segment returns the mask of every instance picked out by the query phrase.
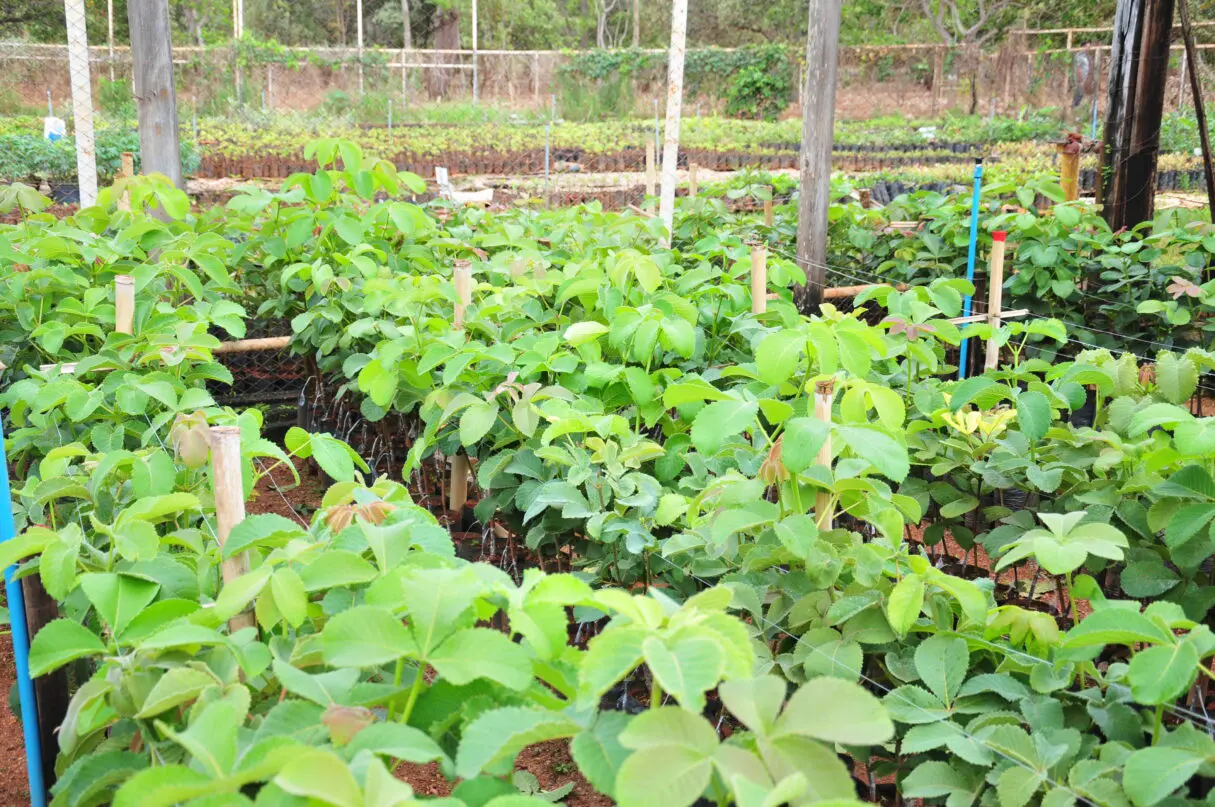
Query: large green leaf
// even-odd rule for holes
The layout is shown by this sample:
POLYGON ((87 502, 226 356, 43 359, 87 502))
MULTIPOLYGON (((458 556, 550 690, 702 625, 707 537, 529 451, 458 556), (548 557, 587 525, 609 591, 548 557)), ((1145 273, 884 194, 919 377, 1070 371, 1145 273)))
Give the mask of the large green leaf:
POLYGON ((802 685, 790 699, 774 727, 773 736, 800 735, 824 741, 849 745, 878 745, 894 737, 894 727, 881 701, 856 683, 839 678, 825 676, 813 679, 802 685))
POLYGON ((785 429, 781 442, 781 461, 790 472, 797 473, 808 468, 816 463, 818 453, 830 433, 830 424, 811 417, 795 417, 785 422, 785 429))
POLYGON ((100 616, 116 635, 121 635, 131 621, 149 605, 159 592, 159 584, 141 577, 118 573, 89 573, 79 577, 81 587, 100 616))
POLYGON ((793 329, 785 329, 766 335, 755 350, 755 361, 760 380, 769 385, 779 385, 789 380, 793 375, 806 343, 806 338, 801 332, 793 329))
POLYGON ((734 400, 726 400, 709 404, 696 415, 691 431, 692 445, 701 453, 707 455, 716 454, 726 442, 730 438, 753 426, 758 408, 757 403, 734 400))
POLYGON ((596 790, 610 797, 614 796, 615 784, 618 772, 629 752, 619 741, 619 735, 631 718, 623 712, 609 711, 600 711, 591 727, 578 733, 570 743, 570 751, 581 772, 596 790))
POLYGON ((29 653, 30 676, 35 677, 43 675, 77 659, 92 655, 99 655, 105 652, 106 647, 96 635, 74 620, 63 618, 52 621, 42 627, 34 637, 29 653))
POLYGON ((1152 747, 1137 750, 1127 759, 1123 775, 1123 787, 1136 807, 1148 807, 1163 800, 1189 780, 1204 762, 1204 757, 1187 748, 1165 747, 1152 747))
POLYGON ((358 784, 346 763, 332 752, 318 749, 304 752, 282 769, 273 781, 286 792, 307 799, 313 799, 333 807, 364 807, 363 796, 358 784))
POLYGON ((322 656, 327 664, 338 667, 376 667, 416 653, 417 647, 409 630, 386 609, 373 606, 356 606, 333 617, 320 634, 320 645, 322 656))
POLYGON ((1016 400, 1017 422, 1022 433, 1033 445, 1039 442, 1045 435, 1050 426, 1052 418, 1052 411, 1049 401, 1043 393, 1035 391, 1028 391, 1020 394, 1016 400))
POLYGON ((702 711, 705 703, 704 692, 716 685, 722 672, 725 660, 717 642, 705 636, 686 635, 668 642, 655 636, 646 639, 642 647, 643 655, 650 670, 664 690, 669 693, 684 707, 696 712, 702 711))
POLYGON ((193 700, 206 688, 219 683, 212 673, 198 669, 187 667, 169 669, 156 683, 148 694, 135 717, 142 719, 156 716, 170 709, 193 700))
POLYGON ((836 433, 858 456, 873 465, 881 474, 894 481, 900 482, 905 479, 911 468, 906 447, 877 427, 865 426, 836 426, 836 433))
POLYGON ((532 681, 531 659, 529 653, 522 645, 515 643, 503 632, 486 628, 468 628, 455 633, 434 650, 429 659, 430 664, 446 679, 456 684, 466 684, 478 678, 487 678, 514 690, 525 690, 532 681))
POLYGON ((1193 641, 1182 640, 1171 644, 1162 644, 1142 650, 1134 655, 1127 672, 1127 678, 1131 685, 1133 697, 1137 703, 1148 705, 1171 703, 1188 690, 1198 673, 1199 653, 1193 641))
POLYGON ((511 758, 523 749, 531 745, 549 740, 575 736, 581 727, 565 716, 547 711, 512 706, 493 709, 481 714, 464 728, 456 759, 456 772, 461 778, 471 779, 498 760, 511 758))

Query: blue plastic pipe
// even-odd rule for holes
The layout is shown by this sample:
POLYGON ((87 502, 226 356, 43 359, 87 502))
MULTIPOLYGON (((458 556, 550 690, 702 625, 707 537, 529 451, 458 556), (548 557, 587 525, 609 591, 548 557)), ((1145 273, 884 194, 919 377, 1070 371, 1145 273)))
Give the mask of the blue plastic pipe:
MULTIPOLYGON (((975 163, 974 178, 974 185, 971 216, 967 272, 966 278, 972 285, 974 282, 977 246, 978 226, 982 180, 982 158, 978 158, 975 163)), ((963 340, 960 347, 959 370, 959 379, 965 379, 968 353, 968 340, 963 340)), ((968 295, 964 298, 963 317, 970 317, 972 310, 972 296, 968 295)))
MULTIPOLYGON (((5 585, 11 628, 11 636, 15 659, 30 796, 31 807, 45 807, 47 802, 43 775, 42 752, 35 692, 29 669, 29 641, 22 586, 14 577, 16 565, 4 569, 5 585)), ((4 447, 3 424, 0 420, 0 497, 0 543, 15 538, 15 529, 11 506, 12 501, 4 447)))

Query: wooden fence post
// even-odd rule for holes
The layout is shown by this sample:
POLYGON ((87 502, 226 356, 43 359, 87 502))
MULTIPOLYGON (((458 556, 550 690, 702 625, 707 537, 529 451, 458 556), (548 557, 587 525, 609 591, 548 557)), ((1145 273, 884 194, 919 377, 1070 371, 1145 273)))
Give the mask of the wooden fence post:
POLYGON ((751 309, 753 314, 758 315, 766 313, 767 295, 767 249, 761 244, 751 244, 751 309))
POLYGON ((689 175, 688 198, 694 198, 697 196, 698 188, 698 183, 697 179, 698 167, 697 163, 690 163, 689 168, 689 175))
POLYGON ((655 195, 656 178, 655 157, 656 142, 652 134, 646 138, 646 158, 645 168, 646 196, 651 197, 655 195))
POLYGON ((456 260, 453 272, 453 278, 458 300, 455 306, 453 321, 453 327, 458 330, 463 329, 465 321, 466 309, 471 303, 471 290, 472 286, 471 271, 471 260, 456 260))
MULTIPOLYGON (((222 549, 233 528, 245 519, 245 497, 241 469, 241 452, 240 429, 236 426, 216 426, 210 428, 211 456, 218 543, 222 549)), ((248 557, 244 552, 222 562, 221 571, 223 581, 226 586, 243 575, 248 570, 248 557)), ((230 618, 228 625, 231 633, 254 625, 254 615, 250 610, 230 618)))
POLYGON ((1004 263, 1007 232, 995 230, 992 234, 993 242, 989 262, 988 285, 988 322, 993 330, 987 342, 984 371, 997 369, 999 361, 999 346, 996 339, 996 331, 1001 327, 1002 288, 1004 277, 1004 263))
POLYGON ((774 205, 773 200, 769 199, 764 200, 763 207, 764 224, 768 227, 772 227, 774 222, 774 205))
POLYGON ((119 275, 114 278, 115 296, 115 332, 125 334, 133 334, 134 302, 134 292, 133 277, 126 275, 119 275))
MULTIPOLYGON (((832 421, 832 407, 834 395, 834 378, 816 382, 814 418, 830 425, 832 421)), ((816 522, 820 530, 832 529, 833 515, 830 505, 831 494, 824 491, 816 493, 815 512, 816 522)), ((831 468, 832 444, 830 432, 829 432, 817 455, 817 464, 831 468)))

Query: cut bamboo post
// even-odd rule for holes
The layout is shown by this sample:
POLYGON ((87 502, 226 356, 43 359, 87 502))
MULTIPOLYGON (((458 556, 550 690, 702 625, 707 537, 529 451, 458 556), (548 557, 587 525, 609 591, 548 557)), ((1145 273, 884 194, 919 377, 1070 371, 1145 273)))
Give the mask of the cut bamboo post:
POLYGON ((988 340, 984 367, 985 371, 997 369, 999 361, 999 347, 996 337, 996 333, 1001 325, 1002 289, 1004 278, 1004 260, 1007 233, 1003 231, 996 231, 992 233, 993 243, 989 260, 988 295, 988 322, 992 328, 992 333, 988 340))
POLYGON ((689 198, 694 198, 697 196, 698 188, 698 164, 694 163, 690 163, 689 168, 689 179, 688 194, 689 198))
POLYGON ((772 227, 774 222, 774 207, 773 200, 768 199, 763 201, 763 213, 765 226, 772 227))
POLYGON ((453 276, 457 299, 453 321, 453 327, 458 330, 463 329, 465 321, 467 307, 471 304, 471 291, 472 287, 471 270, 471 260, 457 260, 454 267, 453 276))
MULTIPOLYGON (((210 429, 211 455, 218 542, 222 549, 233 528, 245 519, 245 499, 241 468, 241 447, 239 426, 217 426, 210 429)), ((248 571, 248 558, 245 552, 223 561, 221 568, 221 573, 224 584, 229 585, 248 571)), ((247 611, 231 618, 228 622, 231 634, 254 625, 254 615, 247 611)))
POLYGON ((860 204, 863 209, 870 209, 872 206, 872 190, 867 188, 859 189, 859 200, 860 204))
POLYGON ((256 351, 283 349, 290 345, 291 336, 277 336, 223 342, 211 351, 216 354, 258 352, 256 351))
MULTIPOLYGON (((134 176, 134 156, 132 152, 124 151, 121 156, 121 178, 125 180, 134 176)), ((130 211, 130 196, 129 191, 124 188, 117 204, 119 210, 126 211, 130 211)))
POLYGON ((767 304, 767 248, 760 244, 751 244, 751 309, 753 314, 758 315, 766 313, 767 304))
POLYGON ((119 275, 114 278, 115 298, 115 332, 125 334, 133 334, 134 304, 134 291, 133 278, 128 275, 119 275))
POLYGON ((655 156, 656 144, 653 136, 646 137, 646 161, 645 168, 646 196, 651 197, 655 195, 656 181, 656 154, 655 156))
MULTIPOLYGON (((832 408, 834 393, 834 378, 816 382, 815 389, 815 404, 814 417, 830 426, 832 419, 832 408)), ((821 491, 816 494, 815 510, 816 520, 819 529, 832 529, 833 515, 830 504, 831 494, 825 491, 821 491)), ((832 450, 830 431, 819 450, 816 463, 831 468, 832 450)))
POLYGON ((468 482, 470 467, 467 457, 462 452, 451 457, 451 475, 449 489, 449 510, 459 515, 462 513, 468 498, 468 482))
POLYGON ((1079 197, 1079 176, 1080 154, 1069 146, 1058 145, 1060 157, 1061 184, 1065 197, 1065 201, 1076 201, 1079 197))

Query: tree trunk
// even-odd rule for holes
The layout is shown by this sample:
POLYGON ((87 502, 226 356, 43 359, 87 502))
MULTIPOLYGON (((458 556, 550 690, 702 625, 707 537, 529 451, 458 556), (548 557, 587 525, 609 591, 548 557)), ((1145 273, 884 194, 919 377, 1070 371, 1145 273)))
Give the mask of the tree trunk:
POLYGON ((640 47, 640 0, 633 0, 633 19, 632 42, 632 46, 635 50, 640 47))
POLYGON ((402 13, 403 17, 403 48, 407 50, 412 48, 412 34, 410 14, 409 0, 401 0, 402 13))
POLYGON ((1103 202, 1103 215, 1113 230, 1132 227, 1153 217, 1159 139, 1168 69, 1170 36, 1173 18, 1174 0, 1119 0, 1114 26, 1106 123, 1099 180, 1099 202, 1103 202))
MULTIPOLYGON (((434 35, 434 48, 440 50, 460 50, 459 12, 456 8, 436 13, 434 35)), ((450 88, 453 71, 441 68, 426 71, 429 96, 437 99, 447 97, 450 88)), ((435 54, 436 63, 452 63, 458 57, 448 54, 435 54)))

